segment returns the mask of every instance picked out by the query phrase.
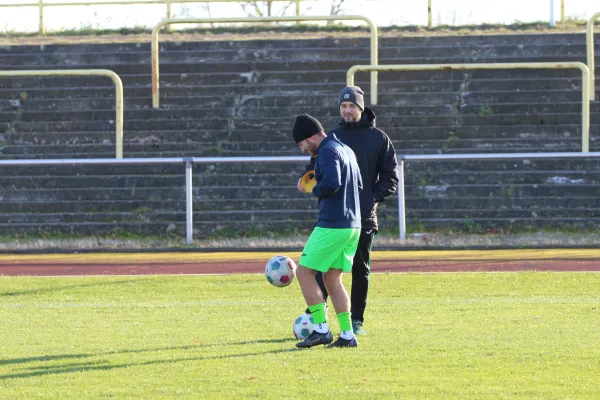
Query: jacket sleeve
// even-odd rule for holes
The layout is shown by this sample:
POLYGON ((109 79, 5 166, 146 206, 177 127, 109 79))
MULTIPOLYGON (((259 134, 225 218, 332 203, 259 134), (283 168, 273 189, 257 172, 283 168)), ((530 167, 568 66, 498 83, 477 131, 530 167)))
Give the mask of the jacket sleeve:
POLYGON ((304 170, 301 173, 299 177, 300 179, 307 172, 315 169, 316 160, 316 156, 312 156, 309 161, 309 163, 304 166, 304 170))
POLYGON ((312 193, 318 198, 326 197, 330 196, 339 190, 342 186, 341 177, 341 168, 339 160, 333 151, 326 149, 321 149, 319 155, 319 168, 321 172, 321 180, 314 186, 312 193))
POLYGON ((372 189, 374 200, 378 202, 382 202, 396 192, 399 180, 398 169, 398 163, 394 147, 388 136, 384 134, 384 144, 381 149, 378 156, 377 166, 378 180, 372 189))

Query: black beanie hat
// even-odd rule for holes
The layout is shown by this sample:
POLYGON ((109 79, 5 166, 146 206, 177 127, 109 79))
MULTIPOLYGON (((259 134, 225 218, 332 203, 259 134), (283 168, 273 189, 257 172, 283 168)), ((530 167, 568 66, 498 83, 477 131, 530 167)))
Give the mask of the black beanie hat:
POLYGON ((339 91, 339 96, 338 109, 340 104, 345 101, 349 101, 355 104, 364 112, 364 99, 363 97, 364 93, 360 87, 356 86, 349 86, 339 91))
POLYGON ((324 130, 319 121, 313 117, 307 114, 297 115, 293 128, 293 137, 296 143, 297 144, 310 137, 324 130))

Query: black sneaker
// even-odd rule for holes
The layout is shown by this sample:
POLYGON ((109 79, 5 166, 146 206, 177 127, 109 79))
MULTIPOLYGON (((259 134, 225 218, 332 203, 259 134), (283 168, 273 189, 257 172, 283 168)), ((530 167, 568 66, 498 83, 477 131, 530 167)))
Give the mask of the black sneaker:
POLYGON ((354 347, 358 347, 358 343, 355 337, 349 340, 339 337, 336 341, 326 347, 329 348, 335 348, 354 347))
POLYGON ((333 337, 330 331, 326 333, 318 333, 317 331, 313 331, 307 338, 300 342, 296 343, 296 347, 301 348, 308 348, 319 345, 326 345, 332 343, 333 337))

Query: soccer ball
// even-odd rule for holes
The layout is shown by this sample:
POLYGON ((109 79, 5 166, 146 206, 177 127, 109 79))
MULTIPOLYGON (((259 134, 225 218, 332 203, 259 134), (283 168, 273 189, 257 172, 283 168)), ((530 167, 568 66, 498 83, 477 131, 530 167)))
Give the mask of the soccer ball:
POLYGON ((274 256, 267 262, 265 270, 265 275, 269 283, 277 287, 284 287, 289 285, 293 280, 295 275, 296 265, 292 259, 286 256, 274 256))
POLYGON ((302 340, 308 337, 312 333, 314 329, 314 325, 313 318, 311 314, 305 314, 307 313, 301 315, 294 320, 293 327, 293 331, 294 335, 297 339, 302 340))

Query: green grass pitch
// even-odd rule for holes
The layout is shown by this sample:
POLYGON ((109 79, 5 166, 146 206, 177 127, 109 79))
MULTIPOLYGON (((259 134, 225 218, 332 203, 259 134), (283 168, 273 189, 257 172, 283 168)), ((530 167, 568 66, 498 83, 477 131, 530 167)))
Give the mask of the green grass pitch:
MULTIPOLYGON (((359 349, 295 349, 291 323, 305 308, 297 281, 287 288, 270 287, 263 275, 82 277, 62 278, 0 277, 0 399, 50 398, 55 399, 110 398, 231 398, 336 398, 577 399, 600 398, 600 273, 508 273, 373 274, 364 337, 359 337, 359 349)), ((329 323, 337 335, 338 325, 330 306, 329 323)))

